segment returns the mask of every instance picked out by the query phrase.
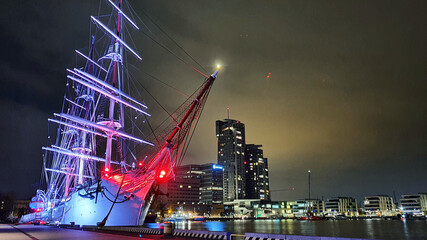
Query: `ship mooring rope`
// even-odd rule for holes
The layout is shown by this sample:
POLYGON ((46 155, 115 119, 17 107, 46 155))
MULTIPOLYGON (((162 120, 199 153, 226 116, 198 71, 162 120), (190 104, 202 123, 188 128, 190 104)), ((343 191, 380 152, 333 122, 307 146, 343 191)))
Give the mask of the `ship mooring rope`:
POLYGON ((105 226, 107 220, 115 204, 115 203, 119 203, 117 201, 117 199, 119 195, 124 182, 125 177, 126 173, 123 173, 123 175, 121 183, 114 200, 112 206, 111 206, 109 211, 105 218, 100 223, 101 227, 105 226))

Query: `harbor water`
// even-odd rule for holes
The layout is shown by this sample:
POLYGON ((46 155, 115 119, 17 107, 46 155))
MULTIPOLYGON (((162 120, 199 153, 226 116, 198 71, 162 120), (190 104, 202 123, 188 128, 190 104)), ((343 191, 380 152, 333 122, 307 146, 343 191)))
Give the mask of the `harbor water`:
POLYGON ((376 220, 372 219, 360 220, 335 220, 313 221, 303 221, 288 219, 280 220, 244 220, 222 221, 207 221, 203 222, 193 221, 183 221, 175 223, 175 229, 201 230, 218 231, 227 231, 238 234, 244 234, 245 232, 260 233, 285 234, 294 235, 323 236, 343 237, 352 238, 379 239, 390 239, 401 240, 406 239, 410 240, 414 239, 427 240, 427 221, 423 220, 410 220, 406 221, 394 220, 376 220))

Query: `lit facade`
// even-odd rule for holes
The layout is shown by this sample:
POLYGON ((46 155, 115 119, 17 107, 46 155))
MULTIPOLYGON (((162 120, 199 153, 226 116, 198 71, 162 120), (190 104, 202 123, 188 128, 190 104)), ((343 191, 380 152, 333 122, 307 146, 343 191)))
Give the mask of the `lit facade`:
POLYGON ((183 220, 194 219, 195 217, 202 216, 210 216, 212 211, 212 210, 211 206, 207 205, 195 204, 190 205, 186 204, 169 204, 164 207, 167 211, 165 215, 166 217, 170 217, 170 218, 183 220))
POLYGON ((339 197, 335 198, 332 198, 325 202, 325 215, 333 217, 338 215, 353 216, 358 216, 358 210, 357 203, 356 199, 348 197, 339 197))
POLYGON ((400 200, 402 212, 407 216, 409 215, 414 216, 426 216, 427 214, 427 193, 421 193, 417 194, 414 194, 402 195, 402 198, 400 200))
POLYGON ((267 218, 270 219, 275 219, 284 217, 286 213, 286 202, 282 201, 269 201, 257 199, 240 199, 224 203, 230 206, 233 206, 234 212, 234 217, 243 218, 259 218, 263 219, 267 218))
POLYGON ((245 125, 239 121, 230 119, 226 119, 223 121, 220 120, 216 121, 216 135, 218 139, 218 164, 224 167, 223 178, 223 197, 224 201, 232 201, 236 199, 244 199, 246 195, 246 179, 244 162, 245 160, 245 125))
POLYGON ((175 178, 167 183, 167 190, 168 194, 167 201, 170 204, 198 204, 200 199, 200 192, 199 190, 201 182, 202 172, 199 165, 185 165, 178 167, 175 171, 175 178))
POLYGON ((201 177, 200 192, 200 203, 205 204, 221 204, 223 201, 223 173, 224 169, 221 165, 210 163, 208 164, 200 165, 200 171, 203 173, 201 177))
POLYGON ((246 176, 246 199, 253 199, 270 200, 269 178, 268 167, 268 159, 263 157, 263 150, 261 149, 262 145, 246 144, 245 155, 245 163, 244 161, 246 176))
POLYGON ((310 212, 315 216, 323 216, 325 211, 325 205, 323 200, 316 199, 312 199, 308 200, 304 199, 306 200, 298 200, 297 199, 296 204, 293 208, 293 215, 297 217, 299 217, 306 216, 308 212, 310 212))
POLYGON ((385 195, 378 195, 376 196, 369 196, 365 197, 364 202, 365 214, 369 216, 394 216, 396 207, 394 201, 393 203, 393 198, 385 195))
POLYGON ((296 213, 298 208, 298 204, 297 201, 286 201, 285 204, 286 205, 283 213, 283 217, 290 218, 291 218, 295 217, 295 213, 296 213))

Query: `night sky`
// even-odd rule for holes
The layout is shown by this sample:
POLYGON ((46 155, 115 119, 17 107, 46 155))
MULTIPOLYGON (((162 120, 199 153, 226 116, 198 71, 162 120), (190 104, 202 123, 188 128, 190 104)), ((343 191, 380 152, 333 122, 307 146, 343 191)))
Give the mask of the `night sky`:
MULTIPOLYGON (((239 120, 246 124, 246 143, 263 144, 264 156, 269 159, 271 190, 295 187, 295 191, 278 191, 272 193, 273 200, 292 200, 308 197, 307 170, 312 170, 312 196, 322 198, 345 196, 361 198, 368 195, 385 194, 393 196, 408 193, 427 192, 427 1, 316 1, 281 1, 277 0, 251 1, 176 1, 155 0, 151 1, 131 1, 131 5, 148 27, 150 31, 138 20, 138 24, 144 32, 156 34, 157 39, 187 61, 192 61, 152 23, 142 11, 152 19, 206 69, 209 75, 218 61, 224 65, 213 87, 184 164, 216 162, 215 120, 227 118, 226 108, 230 106, 230 118, 239 120)), ((47 118, 61 110, 66 78, 65 68, 76 67, 75 49, 86 49, 89 41, 90 15, 97 15, 100 1, 25 1, 11 0, 2 2, 0 10, 0 37, 2 43, 0 63, 0 192, 16 191, 18 198, 27 198, 34 194, 41 177, 42 154, 41 147, 47 144, 48 128, 47 118)), ((143 61, 134 64, 138 68, 155 76, 189 95, 203 82, 203 78, 141 33, 136 31, 132 37, 143 61)), ((187 97, 135 70, 134 74, 170 112, 187 97)), ((153 125, 165 115, 150 97, 143 97, 151 109, 153 125)))

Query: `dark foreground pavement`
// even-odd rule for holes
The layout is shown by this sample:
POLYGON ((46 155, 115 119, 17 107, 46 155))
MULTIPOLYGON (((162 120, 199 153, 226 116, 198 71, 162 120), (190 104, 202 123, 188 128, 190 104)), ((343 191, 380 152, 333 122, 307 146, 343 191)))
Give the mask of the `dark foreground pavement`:
POLYGON ((178 240, 183 238, 166 238, 162 236, 142 235, 140 238, 139 234, 134 233, 132 234, 109 232, 105 231, 101 232, 84 231, 80 230, 60 228, 56 227, 41 225, 18 225, 0 224, 0 240, 70 240, 89 240, 93 239, 98 240, 129 239, 153 240, 156 239, 174 239, 178 240))

